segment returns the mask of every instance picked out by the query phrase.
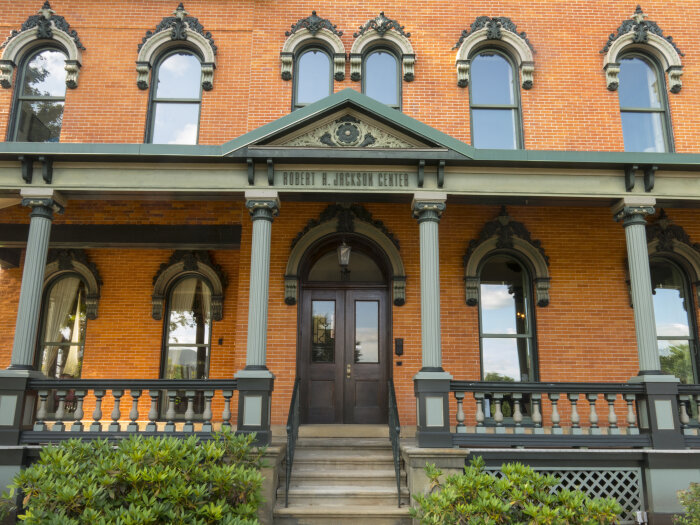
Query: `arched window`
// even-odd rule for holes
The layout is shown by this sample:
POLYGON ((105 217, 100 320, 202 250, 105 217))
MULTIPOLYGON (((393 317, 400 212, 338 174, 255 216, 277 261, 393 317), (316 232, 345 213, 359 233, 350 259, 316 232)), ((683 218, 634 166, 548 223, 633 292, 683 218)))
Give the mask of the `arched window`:
POLYGON ((619 84, 619 102, 625 151, 636 152, 661 152, 672 151, 673 147, 670 133, 664 82, 664 77, 655 61, 646 56, 639 54, 629 54, 620 59, 619 84))
POLYGON ((86 303, 87 291, 86 285, 79 275, 75 273, 63 273, 48 284, 45 291, 42 315, 42 326, 39 357, 37 367, 46 376, 53 379, 60 379, 67 378, 71 379, 80 378, 81 374, 87 319, 87 307, 86 303))
POLYGON ((194 53, 186 50, 177 50, 164 55, 157 63, 154 75, 155 80, 152 85, 149 117, 150 127, 147 142, 158 144, 197 144, 201 98, 201 61, 194 53))
POLYGON ((682 383, 689 384, 697 383, 695 329, 691 313, 694 312, 689 283, 685 273, 679 266, 669 260, 662 258, 653 258, 650 263, 654 308, 659 354, 662 372, 677 376, 682 383))
POLYGON ((302 51, 296 60, 294 80, 294 110, 317 101, 330 95, 333 91, 333 69, 331 57, 325 49, 318 47, 311 47, 302 51))
POLYGON ((478 53, 470 62, 471 77, 470 88, 470 97, 472 144, 477 148, 506 149, 517 149, 522 147, 519 93, 515 69, 510 59, 500 51, 486 50, 478 53))
POLYGON ((16 90, 14 116, 14 121, 11 130, 12 140, 27 142, 59 142, 61 130, 66 90, 66 63, 67 55, 62 51, 56 48, 43 48, 27 54, 21 65, 16 90))
POLYGON ((483 381, 497 381, 518 382, 536 381, 538 377, 535 355, 532 298, 532 284, 528 271, 516 258, 505 254, 494 254, 485 260, 480 271, 479 308, 482 375, 483 381))
POLYGON ((376 100, 396 109, 401 109, 401 72, 398 58, 394 52, 385 48, 376 48, 367 53, 364 58, 363 62, 362 85, 363 93, 376 100))

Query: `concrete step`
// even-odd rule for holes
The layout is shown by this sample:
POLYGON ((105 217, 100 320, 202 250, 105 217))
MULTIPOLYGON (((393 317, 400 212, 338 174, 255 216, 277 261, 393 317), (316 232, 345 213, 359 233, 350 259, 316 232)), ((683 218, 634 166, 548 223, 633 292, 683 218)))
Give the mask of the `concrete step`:
MULTIPOLYGON (((299 484, 333 485, 334 484, 353 485, 371 487, 378 487, 382 486, 391 487, 395 487, 396 483, 395 473, 394 469, 376 468, 368 470, 362 469, 351 470, 343 469, 336 469, 322 470, 307 467, 301 468, 295 467, 291 477, 292 486, 299 484)), ((283 487, 287 472, 283 472, 280 476, 280 486, 283 487)), ((401 482, 403 486, 407 483, 406 475, 403 471, 401 474, 401 482)))
POLYGON ((296 450, 302 449, 313 448, 322 450, 327 449, 340 450, 359 450, 363 451, 370 450, 392 450, 391 443, 388 438, 358 438, 346 437, 338 438, 316 437, 300 437, 296 444, 296 450))
MULTIPOLYGON (((323 506, 327 507, 349 505, 356 505, 362 507, 385 506, 398 505, 396 487, 361 487, 350 485, 327 485, 305 484, 290 487, 289 494, 290 505, 300 506, 304 505, 313 506, 323 506)), ((402 488, 401 494, 403 503, 408 503, 408 492, 406 488, 402 488)), ((284 502, 284 489, 278 492, 278 501, 284 502)))
POLYGON ((411 520, 409 516, 407 504, 398 509, 395 503, 393 505, 365 507, 350 505, 343 505, 329 507, 325 506, 301 506, 291 505, 286 509, 283 504, 278 504, 274 512, 274 525, 355 525, 359 524, 368 525, 411 525, 411 520))
POLYGON ((389 438, 389 432, 388 425, 325 425, 315 424, 313 425, 303 425, 299 427, 299 438, 380 438, 389 438))

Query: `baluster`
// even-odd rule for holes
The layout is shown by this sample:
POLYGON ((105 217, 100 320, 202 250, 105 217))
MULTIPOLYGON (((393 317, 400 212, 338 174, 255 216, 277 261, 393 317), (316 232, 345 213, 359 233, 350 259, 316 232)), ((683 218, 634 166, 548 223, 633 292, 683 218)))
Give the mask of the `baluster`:
POLYGON ((598 393, 590 393, 586 395, 586 396, 590 406, 590 411, 589 415, 590 427, 589 431, 591 435, 601 435, 601 430, 598 425, 598 417, 596 409, 596 402, 598 397, 598 393))
POLYGON ((194 430, 193 422, 194 416, 194 403, 195 391, 186 391, 187 407, 185 414, 185 424, 183 428, 183 432, 193 432, 194 430))
POLYGON ((492 396, 494 403, 495 408, 494 413, 493 419, 496 424, 496 433, 505 433, 505 428, 503 424, 504 416, 502 410, 502 406, 504 394, 500 393, 494 393, 492 396))
POLYGON ((697 422, 698 426, 700 427, 700 394, 699 394, 695 396, 696 409, 697 413, 696 412, 697 422))
POLYGON ((614 405, 618 394, 614 393, 609 393, 605 394, 608 405, 608 434, 613 435, 617 435, 621 433, 618 427, 617 422, 617 417, 614 405))
POLYGON ((547 393, 552 406, 551 409, 552 434, 563 434, 563 430, 560 425, 561 418, 558 409, 558 401, 560 398, 560 393, 547 393))
POLYGON ((464 423, 465 419, 465 415, 463 409, 463 401, 465 396, 465 392, 455 392, 454 395, 456 399, 457 403, 457 407, 456 420, 457 420, 456 431, 458 433, 466 433, 466 427, 464 423))
POLYGON ((122 430, 119 421, 121 416, 120 405, 121 398, 124 394, 124 390, 112 390, 112 394, 114 399, 114 405, 113 410, 111 413, 111 417, 112 421, 108 427, 108 431, 113 432, 119 432, 122 430))
POLYGON ((688 434, 690 429, 689 430, 689 425, 690 421, 689 412, 690 396, 686 395, 678 395, 679 404, 679 416, 680 424, 683 434, 688 434))
POLYGON ((158 403, 160 392, 155 389, 149 389, 149 395, 151 400, 150 409, 148 413, 148 417, 149 421, 145 429, 146 432, 157 432, 157 426, 156 422, 158 418, 158 403))
POLYGON ((634 409, 634 402, 636 398, 635 394, 625 394, 624 398, 627 404, 627 414, 626 418, 627 424, 627 434, 634 435, 639 435, 639 430, 637 424, 636 417, 634 409))
POLYGON ((35 431, 47 431, 47 426, 45 421, 47 414, 47 399, 49 394, 49 390, 40 390, 38 393, 39 401, 39 405, 36 414, 36 420, 33 429, 35 431))
POLYGON ((222 394, 224 398, 224 408, 222 414, 222 427, 230 428, 231 426, 230 422, 231 416, 230 404, 233 394, 233 390, 223 390, 222 394))
POLYGON ((100 421, 102 417, 102 401, 104 396, 106 392, 105 390, 94 390, 94 395, 96 399, 95 408, 92 415, 94 421, 93 422, 90 427, 90 432, 102 432, 102 425, 100 421))
POLYGON ((532 403, 532 419, 534 427, 533 433, 537 434, 544 434, 544 430, 542 427, 541 399, 541 393, 534 393, 531 395, 532 403))
POLYGON ((65 399, 67 394, 67 390, 57 390, 56 395, 58 398, 58 405, 57 409, 55 413, 55 422, 51 430, 61 432, 65 430, 65 425, 63 421, 65 414, 65 399))
POLYGON ((582 430, 580 427, 580 418, 577 407, 577 403, 579 398, 579 393, 568 393, 567 396, 571 406, 571 435, 578 435, 582 434, 582 430))
POLYGON ((512 396, 514 406, 513 411, 513 419, 515 426, 514 433, 519 434, 524 433, 524 427, 522 426, 523 416, 521 408, 522 397, 523 397, 521 393, 513 393, 512 396))
POLYGON ((475 399, 477 407, 476 408, 476 433, 485 433, 486 429, 484 425, 485 414, 484 413, 484 393, 473 393, 475 399))
POLYGON ((168 406, 166 414, 166 418, 167 422, 164 431, 169 433, 175 431, 175 426, 174 422, 176 414, 175 411, 175 400, 177 396, 177 391, 173 390, 167 390, 168 406))
POLYGON ((212 432, 212 422, 211 424, 212 414, 211 405, 214 392, 209 390, 203 392, 205 404, 203 412, 203 419, 202 432, 212 432))
POLYGON ((129 413, 130 422, 127 426, 127 432, 138 432, 139 429, 137 421, 139 416, 138 405, 138 401, 141 395, 142 391, 139 389, 131 389, 130 394, 132 398, 132 405, 131 409, 129 413))
POLYGON ((84 428, 83 427, 82 420, 84 416, 83 404, 87 391, 83 390, 75 390, 74 394, 76 398, 76 408, 74 414, 74 422, 72 425, 70 430, 74 432, 82 432, 84 428))

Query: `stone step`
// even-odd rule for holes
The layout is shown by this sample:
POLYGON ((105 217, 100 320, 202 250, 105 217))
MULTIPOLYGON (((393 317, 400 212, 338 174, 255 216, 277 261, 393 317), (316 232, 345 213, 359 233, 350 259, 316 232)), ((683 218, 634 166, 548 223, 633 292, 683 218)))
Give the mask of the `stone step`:
POLYGON ((356 525, 360 523, 364 525, 411 525, 412 522, 410 518, 407 504, 399 508, 395 504, 391 505, 366 507, 352 505, 332 506, 304 506, 292 505, 285 509, 283 504, 278 504, 274 511, 274 525, 356 525))
POLYGON ((346 437, 338 438, 316 437, 300 437, 296 444, 296 450, 303 448, 331 449, 336 450, 340 449, 357 450, 392 450, 390 439, 384 438, 360 438, 346 437))
MULTIPOLYGON (((289 504, 297 506, 304 505, 334 507, 332 506, 355 505, 363 507, 385 506, 398 505, 396 487, 360 487, 349 485, 331 485, 333 486, 309 484, 290 487, 289 494, 289 504)), ((408 491, 405 487, 401 489, 402 503, 408 503, 408 491)), ((278 501, 284 502, 284 489, 278 493, 278 501)))
MULTIPOLYGON (((373 487, 380 486, 395 487, 396 482, 396 478, 394 469, 376 468, 366 470, 362 469, 349 470, 347 469, 336 469, 320 470, 316 468, 294 468, 291 478, 292 487, 298 484, 310 484, 313 482, 318 485, 333 485, 337 484, 365 486, 369 486, 373 487)), ((286 477, 286 471, 280 474, 280 483, 283 488, 286 477)), ((401 472, 401 481, 402 485, 406 484, 407 480, 405 472, 401 472)))
POLYGON ((315 424, 310 425, 303 425, 299 427, 299 438, 382 438, 389 439, 389 434, 388 425, 341 425, 331 424, 327 425, 315 424))

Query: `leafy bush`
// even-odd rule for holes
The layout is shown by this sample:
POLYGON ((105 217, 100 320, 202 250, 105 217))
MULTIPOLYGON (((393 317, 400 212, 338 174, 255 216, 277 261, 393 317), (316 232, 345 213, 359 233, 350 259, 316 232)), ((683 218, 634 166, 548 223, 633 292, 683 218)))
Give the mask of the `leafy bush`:
POLYGON ((681 525, 696 525, 700 523, 700 483, 691 483, 690 487, 685 491, 681 491, 678 493, 680 501, 686 511, 684 516, 674 516, 674 523, 681 525))
POLYGON ((484 471, 484 460, 478 456, 464 470, 464 474, 448 475, 444 483, 439 482, 442 471, 433 465, 427 465, 426 470, 431 489, 429 494, 413 496, 419 506, 411 509, 411 515, 425 525, 494 525, 498 524, 521 525, 529 524, 548 525, 597 525, 617 523, 617 517, 623 510, 614 499, 590 499, 584 492, 564 490, 552 493, 558 482, 554 476, 538 474, 529 467, 518 463, 502 465, 503 478, 498 478, 484 471))
POLYGON ((217 435, 214 441, 201 442, 194 436, 186 440, 170 437, 148 438, 133 436, 114 444, 104 440, 90 441, 70 440, 58 446, 47 446, 41 450, 40 460, 15 476, 11 491, 22 490, 25 513, 18 518, 29 525, 38 524, 74 525, 196 524, 250 525, 258 523, 256 512, 261 501, 262 476, 260 472, 263 451, 252 448, 253 436, 237 436, 228 431, 217 435))

